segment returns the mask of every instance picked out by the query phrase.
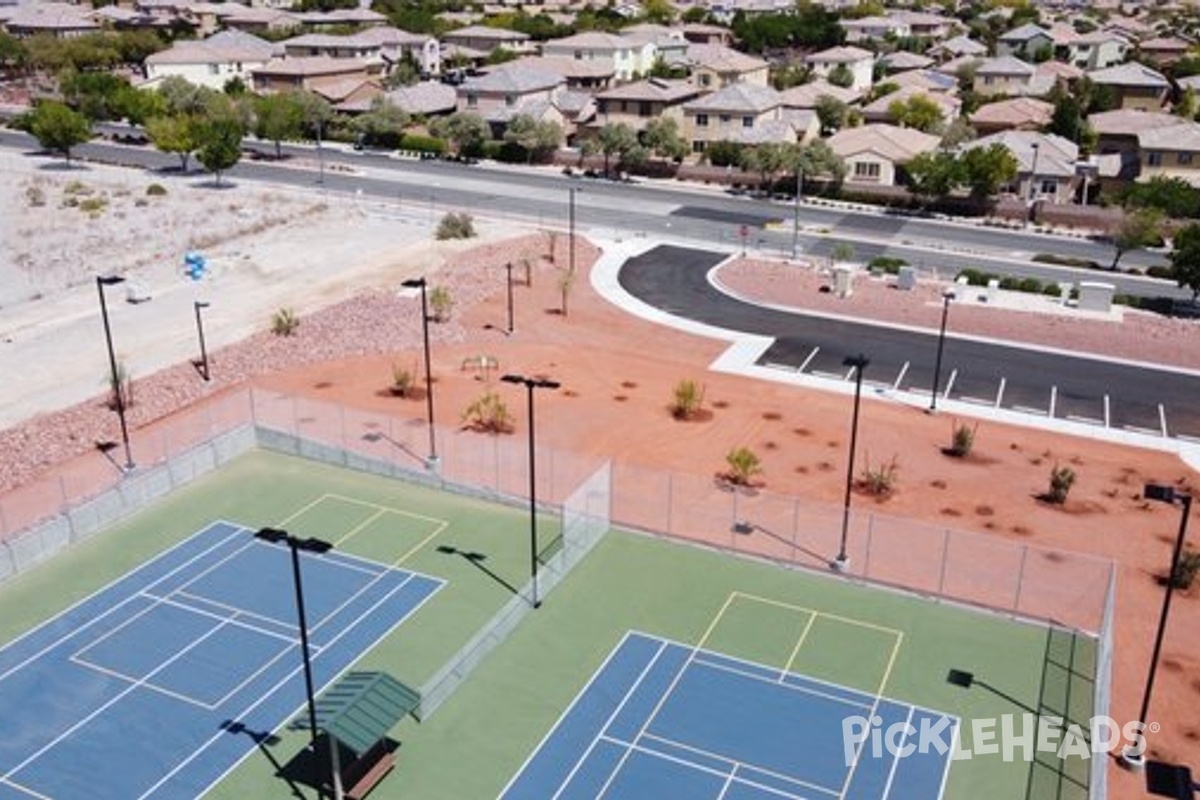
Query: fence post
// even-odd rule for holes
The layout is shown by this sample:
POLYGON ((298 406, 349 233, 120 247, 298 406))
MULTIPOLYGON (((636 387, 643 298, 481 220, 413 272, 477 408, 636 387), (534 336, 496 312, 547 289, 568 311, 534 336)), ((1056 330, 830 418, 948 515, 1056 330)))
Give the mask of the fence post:
POLYGON ((793 512, 792 533, 791 542, 792 546, 790 560, 792 564, 796 564, 798 560, 797 554, 798 550, 798 535, 799 525, 800 499, 797 497, 793 499, 793 512))
POLYGON ((1026 562, 1029 549, 1029 545, 1022 545, 1021 550, 1020 564, 1018 570, 1018 575, 1012 609, 1015 612, 1019 610, 1020 604, 1020 598, 1023 586, 1023 581, 1026 562))
POLYGON ((873 512, 868 517, 868 521, 866 537, 864 561, 861 573, 862 577, 870 577, 870 565, 873 536, 874 522, 875 516, 873 512))
POLYGON ((948 562, 949 545, 951 534, 951 528, 944 529, 943 544, 939 574, 938 591, 938 596, 945 595, 944 585, 948 562))
POLYGON ((72 543, 76 541, 76 532, 73 518, 71 512, 71 505, 68 499, 64 476, 60 473, 57 477, 57 482, 59 487, 62 506, 60 512, 67 522, 69 534, 69 539, 72 543))
POLYGON ((667 508, 666 531, 668 535, 673 535, 673 473, 667 473, 667 484, 666 488, 667 494, 666 510, 667 508))

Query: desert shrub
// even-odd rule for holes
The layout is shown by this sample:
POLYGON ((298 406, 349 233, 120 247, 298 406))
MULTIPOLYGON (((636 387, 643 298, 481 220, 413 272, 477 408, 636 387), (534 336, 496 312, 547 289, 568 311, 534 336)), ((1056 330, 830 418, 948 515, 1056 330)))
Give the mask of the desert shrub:
POLYGON ((1049 502, 1057 504, 1064 503, 1076 479, 1076 474, 1071 467, 1055 465, 1051 470, 1049 480, 1049 489, 1045 498, 1049 502))
POLYGON ((756 475, 761 474, 762 470, 760 458, 751 450, 745 446, 732 449, 726 456, 728 470, 725 474, 726 479, 735 485, 748 486, 756 475))
POLYGON ((680 420, 687 420, 694 416, 701 408, 704 394, 704 387, 691 380, 681 380, 675 385, 673 400, 670 410, 673 417, 680 420))
POLYGON ((440 220, 436 233, 437 240, 466 239, 474 237, 476 233, 471 215, 466 213, 449 212, 440 220))
POLYGON ((160 184, 153 183, 146 187, 145 194, 148 196, 165 196, 167 193, 167 189, 160 184))
POLYGON ((1171 266, 1163 265, 1151 265, 1145 269, 1144 274, 1149 277, 1163 279, 1174 280, 1174 271, 1171 266))
POLYGON ((293 309, 289 307, 284 307, 276 311, 272 316, 270 329, 272 333, 278 336, 292 336, 299 326, 300 322, 299 318, 293 309))
POLYGON ((464 411, 462 415, 463 422, 473 429, 478 431, 491 433, 505 433, 513 431, 513 418, 499 394, 493 391, 488 391, 471 403, 464 411))
POLYGON ((454 303, 450 290, 444 286, 435 286, 430 290, 429 297, 429 304, 432 311, 432 319, 436 322, 444 322, 449 320, 451 311, 454 303))
POLYGON ((130 372, 124 361, 118 360, 116 364, 116 373, 107 372, 104 377, 103 382, 107 385, 109 390, 108 407, 112 410, 132 407, 134 403, 133 380, 130 372))
POLYGON ((970 454, 973 447, 977 425, 969 425, 965 423, 956 423, 953 428, 950 445, 946 451, 951 455, 957 457, 965 457, 970 454))
POLYGON ((1101 269, 1101 265, 1092 260, 1075 257, 1063 256, 1051 253, 1037 253, 1030 259, 1035 262, 1090 269, 1101 269))
POLYGON ((887 274, 897 274, 902 266, 907 266, 909 262, 902 258, 882 256, 877 256, 869 261, 867 265, 869 269, 876 270, 880 270, 887 274))
POLYGON ((1039 279, 1031 277, 1020 278, 1017 289, 1022 292, 1034 294, 1042 293, 1043 289, 1043 284, 1039 279))
POLYGON ((886 497, 894 491, 898 476, 899 469, 896 456, 888 462, 872 466, 869 460, 860 477, 859 484, 864 492, 879 497, 886 497))
POLYGON ((25 192, 26 199, 30 207, 40 207, 45 206, 46 202, 45 190, 38 186, 28 186, 25 192))
POLYGON ((63 194, 67 196, 84 196, 92 194, 93 190, 81 181, 76 180, 68 183, 63 189, 63 194))
POLYGON ((399 143, 399 149, 442 155, 447 151, 446 141, 438 138, 409 133, 403 135, 399 143))
POLYGON ((393 363, 391 373, 392 379, 390 388, 393 394, 402 397, 407 397, 416 383, 416 373, 415 368, 407 368, 393 363))
POLYGON ((1196 577, 1200 572, 1200 552, 1188 547, 1181 554, 1172 577, 1172 583, 1175 589, 1186 590, 1190 588, 1196 577))
POLYGON ((108 203, 107 199, 103 197, 88 197, 80 202, 78 205, 79 210, 94 216, 97 215, 107 207, 108 203))
POLYGON ((1048 283, 1043 288, 1041 293, 1044 295, 1057 298, 1062 296, 1062 286, 1057 283, 1048 283))

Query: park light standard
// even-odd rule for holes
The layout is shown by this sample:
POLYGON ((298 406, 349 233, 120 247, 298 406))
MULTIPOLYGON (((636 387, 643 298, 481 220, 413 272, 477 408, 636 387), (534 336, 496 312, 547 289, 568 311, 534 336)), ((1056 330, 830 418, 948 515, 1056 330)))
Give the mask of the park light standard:
POLYGON ((308 642, 308 634, 299 556, 300 551, 318 554, 326 553, 334 547, 331 543, 315 538, 300 539, 281 529, 265 527, 253 534, 256 538, 274 544, 284 543, 290 549, 293 572, 293 578, 298 616, 311 742, 310 743, 315 771, 317 744, 319 736, 315 705, 315 696, 308 642))
POLYGON ((836 571, 845 571, 849 565, 849 558, 847 552, 847 541, 857 435, 863 371, 870 362, 863 354, 843 359, 843 365, 852 369, 855 376, 855 392, 845 488, 843 514, 839 552, 832 566, 836 571))
POLYGON ((136 468, 132 458, 125 410, 125 395, 116 359, 107 309, 105 287, 122 284, 125 279, 119 275, 96 276, 99 298, 110 366, 110 377, 115 407, 119 419, 125 456, 124 470, 128 472, 136 468))
POLYGON ((525 385, 527 392, 529 480, 530 514, 531 603, 534 608, 540 607, 537 582, 538 560, 535 459, 534 389, 558 389, 561 383, 543 378, 533 378, 515 374, 506 374, 501 377, 502 382, 525 385))
POLYGON ((569 187, 569 239, 568 274, 573 276, 575 273, 575 239, 576 197, 577 187, 569 187))
MULTIPOLYGON (((1154 681, 1179 568, 1183 547, 1186 537, 1192 499, 1190 494, 1179 492, 1171 485, 1145 484, 1143 494, 1144 498, 1174 505, 1178 503, 1181 508, 1180 524, 1174 546, 1152 655, 1140 710, 1137 721, 1146 724, 1154 681)), ((1122 750, 1121 761, 1128 766, 1139 769, 1146 763, 1143 748, 1128 745, 1122 750)))
POLYGON ((956 298, 953 289, 945 288, 942 293, 943 306, 935 362, 935 366, 929 411, 932 413, 936 412, 937 397, 939 392, 940 376, 947 323, 948 311, 951 301, 956 298))
POLYGON ((199 364, 202 376, 206 382, 210 380, 210 370, 202 318, 202 310, 209 307, 210 303, 206 301, 194 301, 194 308, 200 351, 200 360, 199 364))
POLYGON ((401 285, 406 288, 420 288, 421 312, 425 371, 427 415, 429 438, 429 454, 426 460, 426 466, 430 469, 435 469, 438 462, 435 431, 433 389, 429 332, 429 319, 427 299, 427 280, 423 277, 403 281, 401 285))
POLYGON ((513 280, 512 275, 513 265, 511 261, 505 263, 506 276, 507 298, 507 332, 510 336, 514 331, 514 311, 513 288, 513 280))

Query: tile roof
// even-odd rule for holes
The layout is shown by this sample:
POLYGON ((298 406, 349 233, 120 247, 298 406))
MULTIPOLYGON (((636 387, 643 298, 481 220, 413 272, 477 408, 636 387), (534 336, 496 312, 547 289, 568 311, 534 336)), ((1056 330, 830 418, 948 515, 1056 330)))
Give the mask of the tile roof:
POLYGON ((265 63, 283 52, 282 47, 242 31, 231 29, 218 32, 202 40, 180 40, 167 49, 150 55, 145 60, 145 64, 156 65, 213 64, 247 62, 251 63, 258 62, 265 63))
POLYGON ((840 87, 820 80, 789 88, 780 93, 784 106, 792 108, 815 108, 820 98, 828 96, 847 104, 858 102, 862 95, 860 91, 849 88, 840 87))
POLYGON ((687 104, 685 108, 689 110, 710 111, 746 112, 761 113, 781 105, 780 93, 773 88, 741 83, 735 83, 687 104))
POLYGON ((1177 125, 1144 131, 1138 134, 1139 145, 1143 148, 1181 152, 1200 152, 1200 124, 1194 122, 1181 120, 1177 125))
POLYGON ((971 123, 981 123, 991 125, 1008 125, 1015 126, 1023 124, 1046 125, 1052 120, 1054 105, 1044 101, 1026 97, 1017 97, 981 105, 970 117, 971 123))
POLYGON ((976 75, 1026 76, 1032 76, 1035 71, 1033 66, 1012 56, 1003 56, 983 60, 976 69, 976 75))
POLYGON ((1146 131, 1178 125, 1182 120, 1177 116, 1162 112, 1154 112, 1131 109, 1118 109, 1109 111, 1094 113, 1088 116, 1088 123, 1098 135, 1136 135, 1146 131))
POLYGON ((687 59, 695 66, 707 68, 722 73, 754 71, 768 66, 768 62, 726 46, 718 44, 689 43, 687 50, 687 59))
POLYGON ((868 59, 873 60, 875 55, 868 50, 852 46, 841 46, 826 49, 810 55, 805 58, 806 63, 852 63, 868 59))
POLYGON ((871 152, 897 163, 902 163, 923 152, 929 152, 940 146, 940 138, 916 130, 883 123, 875 123, 852 128, 845 128, 832 135, 827 141, 830 147, 835 153, 844 158, 863 153, 871 152))
POLYGON ((395 106, 411 114, 436 114, 455 110, 457 101, 457 94, 454 87, 435 81, 424 81, 413 85, 400 87, 388 92, 385 96, 395 106))
POLYGON ((1009 130, 979 138, 962 146, 966 150, 1000 144, 1010 151, 1019 162, 1019 172, 1032 172, 1036 145, 1037 175, 1051 177, 1070 177, 1075 175, 1075 163, 1079 157, 1078 146, 1061 136, 1030 131, 1009 130))
POLYGON ((563 76, 552 72, 525 66, 519 60, 502 65, 483 75, 467 79, 460 88, 460 94, 463 90, 487 93, 505 93, 524 94, 552 89, 565 83, 563 76))
POLYGON ((1095 83, 1120 86, 1149 87, 1169 89, 1171 84, 1161 73, 1142 64, 1135 62, 1129 62, 1115 66, 1086 73, 1090 79, 1095 83))
POLYGON ((684 80, 671 80, 654 78, 620 85, 600 92, 595 95, 597 99, 610 100, 629 100, 659 102, 670 104, 701 95, 702 89, 684 80))

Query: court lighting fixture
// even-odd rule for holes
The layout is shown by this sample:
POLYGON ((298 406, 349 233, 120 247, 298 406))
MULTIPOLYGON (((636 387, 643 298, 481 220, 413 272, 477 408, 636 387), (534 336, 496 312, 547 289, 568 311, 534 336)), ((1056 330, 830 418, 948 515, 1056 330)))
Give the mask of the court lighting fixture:
POLYGON ((255 538, 274 544, 284 544, 290 549, 297 607, 311 740, 310 744, 315 772, 317 745, 319 734, 315 706, 315 697, 308 641, 308 633, 301 574, 299 552, 303 551, 316 554, 323 554, 333 549, 333 545, 326 541, 311 537, 302 539, 291 535, 285 530, 269 527, 265 527, 254 533, 255 538))
POLYGON ((511 261, 505 263, 506 276, 507 298, 507 332, 510 336, 514 331, 514 309, 513 286, 512 270, 513 266, 511 261))
POLYGON ((851 357, 846 357, 843 362, 843 366, 850 367, 855 373, 855 389, 851 433, 849 448, 839 552, 832 565, 834 569, 840 572, 846 570, 849 565, 847 550, 847 541, 857 435, 860 405, 863 371, 870 363, 868 358, 861 354, 851 357))
POLYGON ((553 390, 560 387, 560 383, 549 379, 528 377, 515 374, 506 374, 501 377, 501 382, 524 385, 527 390, 529 483, 530 513, 530 555, 531 577, 531 603, 534 608, 539 608, 541 603, 538 594, 538 581, 537 504, 536 500, 534 390, 545 389, 553 390))
POLYGON ((124 393, 115 355, 106 301, 105 287, 119 285, 125 281, 124 277, 113 275, 95 277, 98 291, 110 367, 110 379, 121 431, 125 457, 124 471, 129 472, 136 468, 132 458, 127 424, 124 393))
POLYGON ((952 289, 947 288, 942 293, 943 306, 937 346, 934 372, 929 411, 935 414, 940 381, 940 377, 948 315, 948 310, 951 302, 956 296, 952 289))
POLYGON ((433 383, 432 379, 428 305, 427 296, 427 280, 423 277, 403 281, 401 285, 406 288, 420 288, 424 359, 426 390, 428 431, 429 435, 429 454, 425 465, 430 469, 435 469, 438 462, 436 443, 434 415, 433 383))
MULTIPOLYGON (((1173 505, 1177 504, 1181 507, 1180 523, 1174 546, 1152 654, 1141 706, 1137 722, 1146 723, 1157 668, 1184 544, 1186 537, 1192 499, 1190 494, 1177 491, 1174 486, 1149 483, 1144 485, 1143 498, 1173 505)), ((1145 763, 1145 754, 1127 746, 1122 750, 1121 761, 1131 768, 1142 769, 1145 763)))
POLYGON ((200 359, 199 364, 203 381, 210 381, 210 370, 202 318, 202 310, 209 307, 210 303, 206 301, 194 301, 194 308, 200 352, 200 359))

